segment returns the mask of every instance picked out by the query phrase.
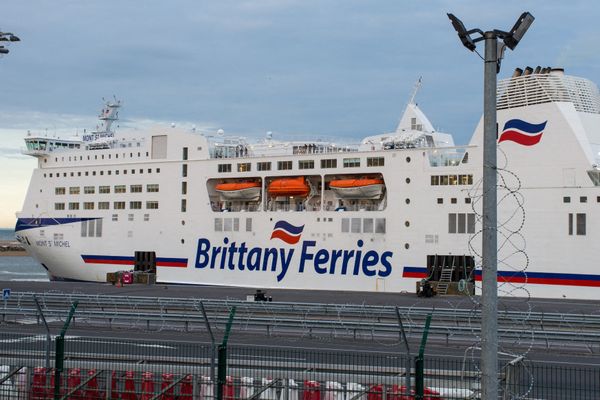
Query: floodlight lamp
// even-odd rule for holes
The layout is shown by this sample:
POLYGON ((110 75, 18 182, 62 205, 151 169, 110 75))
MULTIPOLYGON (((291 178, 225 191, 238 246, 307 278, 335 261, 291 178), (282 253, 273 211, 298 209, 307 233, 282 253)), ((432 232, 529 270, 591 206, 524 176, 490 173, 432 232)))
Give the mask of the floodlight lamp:
POLYGON ((0 35, 0 41, 8 41, 9 39, 1 34, 0 35))
POLYGON ((9 38, 9 39, 11 42, 15 42, 20 41, 20 38, 14 35, 10 35, 9 38))
POLYGON ((504 39, 504 43, 512 50, 514 50, 531 25, 535 19, 532 14, 528 12, 522 13, 509 33, 504 39))
POLYGON ((457 17, 450 13, 447 14, 462 43, 468 50, 473 51, 475 50, 476 46, 466 29, 463 23, 457 17))
POLYGON ((7 49, 2 46, 0 46, 0 54, 5 54, 9 53, 9 50, 7 49))

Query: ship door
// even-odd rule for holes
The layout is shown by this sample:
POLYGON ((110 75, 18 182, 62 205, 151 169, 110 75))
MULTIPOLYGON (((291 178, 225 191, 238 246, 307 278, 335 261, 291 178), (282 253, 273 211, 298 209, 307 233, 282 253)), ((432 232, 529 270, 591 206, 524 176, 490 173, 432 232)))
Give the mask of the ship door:
POLYGON ((135 258, 134 271, 137 271, 151 273, 156 273, 156 256, 155 252, 139 251, 135 251, 135 258))

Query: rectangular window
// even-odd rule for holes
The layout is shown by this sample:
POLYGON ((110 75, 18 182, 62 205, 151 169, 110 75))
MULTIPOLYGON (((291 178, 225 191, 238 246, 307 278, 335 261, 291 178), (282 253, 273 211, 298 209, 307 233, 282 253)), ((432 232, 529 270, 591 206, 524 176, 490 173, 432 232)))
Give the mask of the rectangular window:
POLYGON ((373 219, 371 218, 364 218, 363 221, 363 233, 373 233, 374 223, 373 219))
POLYGON ((81 237, 87 237, 87 221, 82 221, 81 224, 81 229, 80 233, 81 237))
POLYGON ((301 169, 314 169, 314 160, 300 160, 298 163, 298 168, 301 169))
POLYGON ((343 161, 343 167, 346 168, 360 167, 360 158, 344 158, 343 161))
POLYGON ((451 214, 448 214, 448 232, 451 233, 457 233, 457 214, 453 213, 449 213, 451 214))
POLYGON ((145 222, 149 221, 150 217, 150 215, 148 214, 144 214, 144 221, 147 221, 145 222))
POLYGON ((138 185, 130 185, 130 192, 133 193, 141 193, 142 191, 142 185, 136 184, 138 185))
POLYGON ((352 218, 351 221, 351 233, 360 233, 361 231, 361 219, 359 218, 352 218))
POLYGON ((252 230, 252 218, 246 218, 246 232, 251 232, 252 230))
POLYGON ((150 193, 157 192, 159 192, 159 184, 147 184, 146 187, 146 191, 150 193))
POLYGON ((251 163, 238 163, 237 166, 237 171, 240 172, 247 172, 251 171, 251 163))
POLYGON ((125 202, 123 201, 117 201, 113 203, 113 208, 116 209, 125 209, 125 202))
POLYGON ((56 187, 55 190, 55 194, 58 195, 64 195, 66 192, 65 187, 56 187))
POLYGON ((475 214, 473 213, 468 213, 467 216, 467 233, 471 234, 475 233, 475 214))
POLYGON ((95 235, 95 220, 91 219, 93 220, 88 220, 88 237, 94 237, 95 235))
POLYGON ((84 194, 94 194, 95 192, 95 187, 93 186, 85 186, 84 189, 84 194))
POLYGON ((79 203, 77 202, 70 202, 69 205, 69 210, 79 210, 79 203))
POLYGON ((257 165, 257 170, 260 171, 270 171, 271 169, 271 162, 258 162, 257 165))
POLYGON ((435 175, 433 176, 431 176, 431 185, 435 186, 438 185, 439 185, 439 176, 435 175))
POLYGON ((112 217, 112 221, 118 221, 118 214, 113 214, 112 217))
POLYGON ((233 231, 239 231, 239 218, 234 218, 233 221, 233 231))
POLYGON ((181 212, 186 212, 187 208, 187 203, 186 199, 182 199, 181 202, 181 212))
POLYGON ((69 194, 73 195, 77 195, 80 194, 80 188, 78 187, 70 187, 69 190, 69 194))
POLYGON ((140 201, 130 201, 130 206, 129 204, 130 209, 141 209, 142 207, 142 202, 140 201))
POLYGON ((55 203, 55 210, 65 210, 65 203, 55 203))
POLYGON ((384 166, 384 157, 368 157, 367 160, 367 167, 373 167, 380 166, 384 166))
POLYGON ((184 160, 188 160, 188 147, 183 147, 182 152, 182 159, 184 160))
POLYGON ((223 219, 221 218, 215 218, 214 223, 214 227, 215 231, 222 231, 223 229, 223 219))
POLYGON ((183 181, 181 184, 181 193, 184 195, 188 194, 187 193, 187 182, 183 181))
POLYGON ((147 201, 146 204, 146 209, 157 209, 159 208, 159 204, 158 201, 147 201))
POLYGON ((108 202, 99 202, 98 205, 98 209, 107 210, 109 209, 110 205, 110 203, 108 202))
POLYGON ((576 216, 576 231, 577 235, 586 235, 586 214, 584 213, 577 213, 576 216))
POLYGON ((230 218, 224 218, 224 222, 223 231, 228 232, 232 231, 232 219, 230 218))
POLYGON ((341 229, 342 233, 348 233, 350 229, 350 222, 349 218, 342 218, 341 223, 341 229))
POLYGON ((377 218, 375 221, 375 233, 386 233, 386 219, 384 218, 377 218))
POLYGON ((449 175, 448 178, 448 184, 451 185, 458 185, 458 179, 457 175, 449 175))
POLYGON ((440 185, 448 185, 449 179, 447 175, 444 175, 440 176, 440 185))
POLYGON ((96 222, 96 237, 101 237, 102 235, 102 219, 97 219, 96 222))
POLYGON ((110 186, 99 186, 99 193, 103 194, 107 194, 110 193, 110 186))
POLYGON ((128 221, 134 221, 134 214, 128 214, 128 221))
POLYGON ((115 185, 114 188, 114 193, 125 193, 126 191, 126 185, 115 185))
POLYGON ((457 214, 457 233, 461 234, 462 233, 466 233, 466 214, 464 213, 461 213, 457 214))
POLYGON ((587 203, 587 196, 580 196, 580 203, 587 203))
POLYGON ((278 170, 291 170, 292 168, 292 161, 278 161, 278 170))
POLYGON ((221 173, 227 173, 231 172, 232 168, 231 164, 218 164, 218 172, 221 173))
POLYGON ((94 202, 84 202, 83 204, 83 208, 86 210, 93 210, 94 208, 94 202))
POLYGON ((337 168, 337 159, 322 159, 321 162, 321 168, 337 168))

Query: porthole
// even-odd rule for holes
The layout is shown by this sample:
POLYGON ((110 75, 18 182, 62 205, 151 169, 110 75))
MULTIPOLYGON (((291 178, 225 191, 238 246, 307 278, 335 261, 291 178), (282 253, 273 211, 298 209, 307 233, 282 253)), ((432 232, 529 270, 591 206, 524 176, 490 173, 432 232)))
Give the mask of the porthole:
POLYGON ((184 244, 185 243, 185 239, 181 239, 181 244, 184 244))
POLYGON ((183 219, 181 222, 182 225, 185 225, 185 221, 183 219))
POLYGON ((408 243, 405 243, 404 247, 406 247, 404 248, 408 250, 410 246, 408 243))
POLYGON ((405 202, 407 203, 405 204, 410 204, 410 199, 408 198, 406 198, 405 202))
POLYGON ((408 185, 411 181, 411 179, 407 177, 406 180, 406 182, 408 185))
POLYGON ((410 226, 410 222, 409 221, 405 221, 405 226, 408 227, 410 226))
POLYGON ((409 163, 411 162, 411 158, 410 157, 406 157, 406 162, 409 163))

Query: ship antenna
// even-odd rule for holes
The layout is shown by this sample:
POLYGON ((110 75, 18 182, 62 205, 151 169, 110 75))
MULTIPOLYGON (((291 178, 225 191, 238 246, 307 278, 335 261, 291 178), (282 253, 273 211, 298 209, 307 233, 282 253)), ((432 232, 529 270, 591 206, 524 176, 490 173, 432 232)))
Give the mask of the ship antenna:
POLYGON ((414 101, 418 92, 419 91, 422 84, 422 76, 420 76, 416 82, 414 86, 413 91, 410 98, 409 103, 410 104, 415 104, 414 101))

